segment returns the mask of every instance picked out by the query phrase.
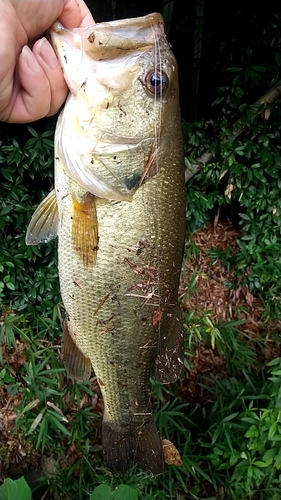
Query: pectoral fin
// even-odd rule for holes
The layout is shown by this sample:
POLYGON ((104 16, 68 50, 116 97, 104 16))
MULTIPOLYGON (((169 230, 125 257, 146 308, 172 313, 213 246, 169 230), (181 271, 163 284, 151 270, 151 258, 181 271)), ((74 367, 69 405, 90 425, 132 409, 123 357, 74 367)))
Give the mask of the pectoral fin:
POLYGON ((55 190, 52 190, 44 200, 43 200, 35 211, 28 226, 25 239, 26 245, 36 245, 43 242, 46 243, 53 239, 57 237, 59 216, 56 197, 55 190))
POLYGON ((95 196, 89 193, 87 193, 80 202, 73 198, 72 203, 72 244, 77 256, 83 263, 87 267, 95 264, 98 250, 98 225, 95 196))
POLYGON ((69 332, 67 320, 65 320, 63 326, 62 349, 64 363, 69 377, 79 382, 87 381, 90 377, 91 371, 91 362, 89 358, 84 355, 75 343, 69 332))

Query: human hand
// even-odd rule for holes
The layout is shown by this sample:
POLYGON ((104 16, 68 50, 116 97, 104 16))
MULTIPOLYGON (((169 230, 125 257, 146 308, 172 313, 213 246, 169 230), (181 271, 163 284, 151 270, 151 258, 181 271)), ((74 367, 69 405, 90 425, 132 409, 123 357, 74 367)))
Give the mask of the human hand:
POLYGON ((60 64, 49 42, 42 34, 58 19, 65 27, 69 28, 92 25, 94 21, 90 12, 83 0, 0 0, 0 120, 13 123, 30 122, 53 114, 58 111, 65 99, 68 91, 60 64))

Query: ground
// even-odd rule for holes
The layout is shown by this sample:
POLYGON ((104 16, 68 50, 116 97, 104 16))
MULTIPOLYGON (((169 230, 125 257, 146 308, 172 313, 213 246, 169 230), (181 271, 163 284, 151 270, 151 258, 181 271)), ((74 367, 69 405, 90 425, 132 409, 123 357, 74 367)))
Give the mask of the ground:
MULTIPOLYGON (((228 287, 234 280, 233 271, 227 268, 221 260, 210 257, 209 252, 214 249, 237 252, 236 240, 240 236, 238 231, 228 220, 214 225, 210 223, 194 234, 187 244, 183 267, 180 290, 180 297, 184 316, 193 311, 193 319, 205 317, 207 326, 210 326, 210 341, 196 341, 189 351, 188 363, 178 384, 178 392, 183 400, 191 403, 204 401, 206 395, 196 382, 202 375, 211 374, 227 377, 227 362, 223 353, 218 351, 213 344, 211 332, 216 332, 216 325, 235 320, 245 321, 239 328, 247 341, 251 342, 267 329, 262 318, 263 309, 260 299, 252 294, 246 286, 228 287)), ((21 400, 21 391, 12 396, 6 391, 7 383, 3 374, 0 378, 0 431, 1 435, 0 448, 0 481, 7 477, 18 477, 26 473, 31 482, 43 473, 48 474, 54 467, 53 460, 32 450, 29 442, 23 439, 22 432, 18 432, 16 426, 16 410, 21 400)), ((4 366, 8 364, 13 373, 18 373, 26 358, 25 353, 26 345, 18 341, 16 350, 2 347, 4 366)), ((265 363, 280 355, 280 350, 271 336, 266 336, 263 348, 258 354, 265 363)), ((97 397, 94 402, 87 393, 79 404, 86 407, 94 406, 94 411, 101 414, 102 410, 102 402, 96 379, 92 376, 92 388, 97 397)), ((69 466, 82 455, 74 444, 66 449, 61 462, 61 467, 69 466)), ((101 449, 99 425, 95 426, 96 451, 101 449)), ((77 402, 69 406, 65 417, 69 418, 77 409, 77 402)), ((279 329, 279 323, 273 322, 271 326, 272 331, 279 329)), ((54 411, 61 411, 54 406, 54 411)))

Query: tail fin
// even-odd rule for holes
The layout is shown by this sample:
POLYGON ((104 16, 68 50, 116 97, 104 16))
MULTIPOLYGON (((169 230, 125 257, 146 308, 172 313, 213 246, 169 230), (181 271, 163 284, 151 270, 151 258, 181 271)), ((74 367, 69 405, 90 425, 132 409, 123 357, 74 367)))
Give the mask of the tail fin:
POLYGON ((138 463, 142 469, 155 475, 163 472, 164 464, 162 443, 160 439, 154 421, 150 415, 142 425, 126 432, 121 431, 113 427, 107 422, 103 422, 102 429, 102 435, 104 458, 105 464, 112 473, 124 473, 133 463, 138 463))

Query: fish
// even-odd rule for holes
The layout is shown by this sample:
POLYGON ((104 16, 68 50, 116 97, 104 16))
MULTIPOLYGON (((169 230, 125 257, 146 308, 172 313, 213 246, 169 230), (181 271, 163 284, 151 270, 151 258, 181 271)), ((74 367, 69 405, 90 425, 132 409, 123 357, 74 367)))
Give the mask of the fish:
POLYGON ((155 13, 143 17, 99 23, 85 28, 67 29, 57 21, 49 31, 50 40, 59 58, 70 93, 58 120, 55 135, 55 187, 37 208, 27 229, 26 245, 35 245, 58 237, 58 264, 60 289, 65 311, 62 338, 63 360, 70 378, 79 382, 89 379, 93 367, 103 398, 102 442, 105 466, 113 473, 122 473, 136 463, 144 470, 154 475, 163 472, 164 460, 162 443, 153 418, 150 401, 150 377, 160 383, 175 383, 183 367, 183 328, 178 292, 185 237, 185 195, 184 166, 177 70, 177 63, 165 35, 163 17, 155 13))

